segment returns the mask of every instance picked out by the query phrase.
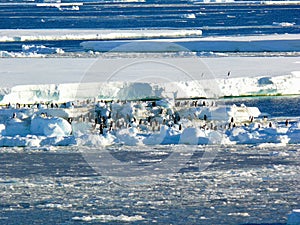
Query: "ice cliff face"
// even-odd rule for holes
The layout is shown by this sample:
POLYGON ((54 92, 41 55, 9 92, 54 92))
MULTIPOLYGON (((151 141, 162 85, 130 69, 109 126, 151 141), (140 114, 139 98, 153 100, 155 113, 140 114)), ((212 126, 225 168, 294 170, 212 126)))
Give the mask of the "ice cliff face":
POLYGON ((28 103, 53 101, 58 102, 72 101, 77 99, 98 98, 112 100, 134 100, 152 98, 163 98, 167 97, 176 98, 188 98, 201 97, 216 98, 226 96, 256 96, 279 95, 285 95, 300 94, 300 72, 295 72, 290 75, 271 77, 257 77, 227 78, 223 79, 217 78, 213 80, 178 81, 174 82, 162 83, 125 82, 109 82, 97 83, 75 84, 23 85, 15 86, 10 89, 1 89, 0 94, 0 104, 17 103, 28 103))

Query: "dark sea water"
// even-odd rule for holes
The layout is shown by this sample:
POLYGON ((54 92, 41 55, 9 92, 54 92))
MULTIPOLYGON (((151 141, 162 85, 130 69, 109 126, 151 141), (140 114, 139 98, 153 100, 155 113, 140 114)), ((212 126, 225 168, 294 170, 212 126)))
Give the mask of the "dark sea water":
POLYGON ((299 5, 290 5, 286 6, 274 5, 269 5, 225 4, 196 4, 191 2, 179 1, 175 3, 166 0, 155 3, 148 1, 144 3, 85 3, 77 10, 69 10, 70 6, 62 6, 60 9, 56 7, 38 7, 34 4, 27 3, 23 4, 8 5, 4 4, 0 4, 0 28, 5 29, 54 29, 58 28, 111 29, 132 29, 151 28, 155 29, 168 28, 182 28, 186 29, 191 28, 204 29, 204 35, 237 35, 281 33, 299 33, 299 5), (276 23, 284 22, 295 23, 296 26, 288 27, 280 27, 276 23), (194 14, 196 18, 188 18, 188 14, 194 14))
MULTIPOLYGON (((208 148, 202 147, 196 147, 183 146, 185 153, 193 155, 189 163, 178 173, 157 175, 154 183, 151 176, 138 178, 145 184, 141 185, 128 176, 126 182, 137 184, 127 186, 123 183, 95 173, 85 161, 81 154, 74 152, 40 152, 0 153, 1 161, 0 169, 1 173, 0 188, 2 196, 0 206, 0 224, 55 224, 217 224, 286 224, 288 214, 295 208, 299 208, 299 146, 290 146, 283 149, 265 148, 259 149, 249 146, 238 146, 228 147, 212 146, 208 148), (218 153, 209 167, 203 171, 199 171, 197 165, 204 151, 217 151, 218 153), (121 215, 135 218, 140 215, 140 220, 128 221, 116 218, 121 215)), ((131 155, 144 157, 165 151, 166 147, 148 148, 127 147, 131 155)), ((175 150, 174 146, 168 146, 168 150, 175 150)), ((141 166, 141 170, 146 168, 141 166)))

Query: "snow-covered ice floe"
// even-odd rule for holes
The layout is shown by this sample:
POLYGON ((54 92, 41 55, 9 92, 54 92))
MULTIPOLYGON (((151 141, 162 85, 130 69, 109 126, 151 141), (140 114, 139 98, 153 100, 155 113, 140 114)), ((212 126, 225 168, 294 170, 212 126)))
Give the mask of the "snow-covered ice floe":
POLYGON ((49 47, 42 45, 22 45, 22 52, 16 52, 0 51, 0 57, 3 58, 20 58, 25 57, 36 58, 40 58, 44 57, 48 55, 55 54, 57 55, 64 54, 64 50, 60 48, 49 47))
POLYGON ((20 29, 16 30, 15 29, 9 30, 4 29, 0 31, 0 42, 11 42, 18 41, 16 42, 37 41, 48 40, 52 41, 65 40, 107 40, 130 39, 159 38, 192 37, 201 36, 203 31, 192 29, 183 30, 178 29, 172 30, 147 29, 143 30, 128 30, 124 29, 120 30, 106 30, 102 29, 90 30, 79 29, 81 30, 67 29, 49 29, 41 30, 43 29, 36 30, 28 29, 24 30, 20 29))
MULTIPOLYGON (((215 57, 224 57, 228 52, 236 54, 245 54, 249 52, 259 54, 281 53, 297 54, 300 50, 298 34, 280 34, 252 36, 231 36, 209 37, 201 37, 202 31, 189 29, 187 30, 150 30, 148 29, 144 30, 4 30, 0 31, 0 42, 23 42, 22 52, 0 51, 0 58, 43 57, 55 54, 54 56, 69 55, 68 51, 64 52, 64 49, 50 47, 43 45, 26 45, 27 42, 40 41, 64 41, 81 40, 80 47, 78 45, 78 50, 83 55, 88 53, 91 57, 94 53, 107 52, 135 52, 160 53, 189 52, 197 52, 198 56, 215 57)), ((274 22, 272 26, 277 26, 284 27, 297 25, 285 22, 274 22)), ((190 19, 196 17, 195 13, 183 15, 190 19)))
POLYGON ((139 145, 168 145, 173 144, 204 145, 260 144, 271 143, 284 145, 289 144, 300 144, 300 121, 287 122, 283 125, 260 117, 262 112, 256 107, 237 106, 215 105, 214 100, 179 100, 174 103, 169 99, 162 100, 136 101, 106 101, 85 101, 80 103, 46 104, 18 106, 9 105, 0 110, 0 146, 40 147, 45 146, 69 146, 69 145, 98 147, 119 144, 132 146, 139 145))
POLYGON ((89 215, 85 216, 76 216, 72 218, 73 220, 78 221, 90 222, 91 221, 108 222, 114 222, 112 221, 119 222, 131 222, 144 220, 144 218, 143 217, 139 215, 131 216, 121 215, 117 216, 109 215, 89 215))
MULTIPOLYGON (((121 40, 99 41, 85 41, 80 44, 84 49, 102 52, 110 51, 119 52, 165 52, 192 51, 199 52, 203 51, 222 52, 296 52, 300 51, 299 38, 299 34, 285 34, 283 35, 275 35, 255 36, 233 37, 229 36, 219 37, 207 37, 203 38, 199 37, 195 38, 162 39, 138 40, 121 40)), ((186 15, 190 18, 193 15, 186 15)), ((286 25, 280 22, 281 26, 286 25)))
POLYGON ((60 53, 64 53, 64 51, 62 49, 58 48, 48 47, 41 45, 22 45, 22 51, 26 54, 34 53, 37 54, 49 54, 60 53))
POLYGON ((230 57, 214 59, 200 59, 207 67, 197 67, 198 59, 191 58, 183 59, 155 59, 161 63, 165 61, 167 66, 172 63, 178 67, 184 64, 190 74, 200 79, 188 79, 183 81, 180 76, 174 75, 173 69, 162 71, 173 80, 154 82, 132 82, 141 74, 147 72, 149 68, 159 64, 146 63, 155 61, 146 58, 145 63, 133 65, 141 66, 142 70, 136 69, 132 79, 132 70, 124 71, 124 77, 116 81, 107 81, 107 68, 121 68, 136 61, 109 59, 19 59, 1 59, 1 76, 6 77, 8 73, 15 74, 9 80, 3 79, 0 91, 0 146, 55 146, 68 145, 91 146, 104 146, 118 144, 132 145, 201 144, 258 144, 262 147, 266 144, 299 144, 300 126, 297 118, 287 125, 277 124, 276 121, 264 120, 260 118, 261 113, 258 108, 241 105, 216 105, 213 100, 223 96, 300 95, 300 88, 299 59, 295 57, 287 58, 256 58, 230 57), (91 83, 79 83, 83 71, 96 61, 102 70, 90 70, 91 83), (49 66, 49 70, 45 71, 44 67, 45 63, 49 66), (107 102, 98 102, 98 99, 107 100, 107 102), (173 98, 173 100, 163 100, 167 97, 173 98), (206 76, 206 72, 215 76, 206 76), (202 73, 203 77, 196 76, 202 73), (149 100, 149 98, 162 100, 149 100))

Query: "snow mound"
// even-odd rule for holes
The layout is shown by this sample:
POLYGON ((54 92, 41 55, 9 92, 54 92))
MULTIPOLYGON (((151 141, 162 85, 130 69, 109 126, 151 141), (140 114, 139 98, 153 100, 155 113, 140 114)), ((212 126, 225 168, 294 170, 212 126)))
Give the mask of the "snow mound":
POLYGON ((71 134, 72 130, 71 124, 66 121, 65 119, 57 117, 53 117, 49 118, 50 117, 45 117, 37 116, 31 120, 30 129, 31 134, 38 135, 46 136, 49 137, 66 136, 71 134))
POLYGON ((209 140, 208 140, 207 136, 204 131, 203 131, 198 128, 185 128, 180 138, 180 144, 198 145, 199 144, 208 144, 209 140))
POLYGON ((174 144, 178 144, 179 142, 180 136, 180 132, 179 132, 175 129, 171 129, 171 128, 165 125, 164 125, 162 126, 161 127, 159 133, 153 133, 149 136, 144 139, 143 142, 146 145, 159 145, 174 144))
POLYGON ((101 136, 96 134, 83 134, 77 137, 77 144, 80 146, 98 147, 101 147, 113 145, 115 142, 115 138, 114 136, 109 134, 105 136, 101 136))
POLYGON ((138 130, 135 128, 132 127, 127 129, 122 129, 116 132, 116 137, 119 143, 120 143, 131 146, 141 145, 142 143, 142 137, 137 135, 138 134, 138 130))

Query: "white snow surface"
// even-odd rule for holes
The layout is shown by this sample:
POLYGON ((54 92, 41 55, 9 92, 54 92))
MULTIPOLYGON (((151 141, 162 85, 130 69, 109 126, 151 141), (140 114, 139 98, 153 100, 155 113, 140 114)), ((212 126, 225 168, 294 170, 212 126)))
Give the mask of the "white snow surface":
POLYGON ((86 59, 66 58, 34 58, 0 59, 0 103, 17 102, 56 101, 68 101, 77 97, 89 97, 102 96, 108 98, 138 98, 150 95, 159 97, 176 93, 177 97, 208 97, 248 95, 289 94, 299 94, 300 74, 300 57, 240 57, 206 58, 191 57, 187 58, 164 58, 146 57, 137 59, 111 58, 86 59))

